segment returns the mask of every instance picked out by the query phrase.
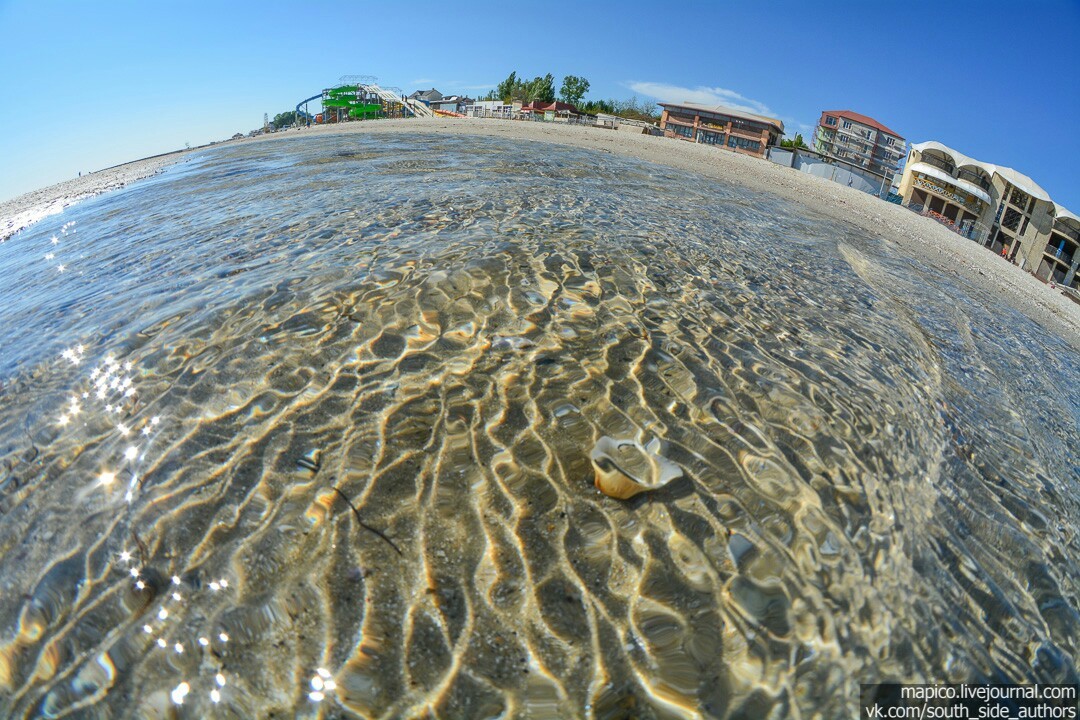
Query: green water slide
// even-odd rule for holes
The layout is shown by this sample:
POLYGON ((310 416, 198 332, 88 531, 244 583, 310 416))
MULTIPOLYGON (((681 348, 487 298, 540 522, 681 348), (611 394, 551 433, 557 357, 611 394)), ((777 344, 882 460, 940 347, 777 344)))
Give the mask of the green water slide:
POLYGON ((382 111, 382 104, 374 103, 361 99, 365 93, 363 87, 352 84, 329 89, 324 92, 322 103, 325 108, 347 108, 352 119, 362 119, 368 117, 377 117, 382 111))

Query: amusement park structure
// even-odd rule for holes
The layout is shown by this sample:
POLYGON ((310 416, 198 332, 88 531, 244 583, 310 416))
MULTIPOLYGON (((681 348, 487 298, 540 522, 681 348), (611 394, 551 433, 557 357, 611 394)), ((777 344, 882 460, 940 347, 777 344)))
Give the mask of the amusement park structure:
POLYGON ((397 87, 384 88, 377 84, 377 77, 362 75, 340 77, 338 86, 330 88, 299 102, 296 107, 296 124, 316 122, 329 123, 390 117, 433 117, 432 111, 421 102, 408 99, 397 87), (309 103, 317 100, 321 102, 322 112, 313 117, 308 111, 309 103))

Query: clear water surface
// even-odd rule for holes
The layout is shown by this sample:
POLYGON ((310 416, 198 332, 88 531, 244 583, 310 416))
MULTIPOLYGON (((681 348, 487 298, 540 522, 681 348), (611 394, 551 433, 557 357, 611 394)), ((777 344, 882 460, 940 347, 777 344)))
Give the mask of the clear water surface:
MULTIPOLYGON (((516 717, 679 718, 840 717, 852 715, 860 681, 1076 681, 1080 636, 1080 371, 1067 346, 981 288, 925 267, 905 248, 769 195, 602 153, 538 143, 405 135, 307 138, 213 149, 150 180, 71 208, 0 245, 0 698, 0 715, 19 717, 516 717), (597 492, 592 452, 603 437, 651 448, 682 475, 652 492, 621 501, 597 492)), ((648 473, 661 460, 641 455, 630 472, 648 473)))

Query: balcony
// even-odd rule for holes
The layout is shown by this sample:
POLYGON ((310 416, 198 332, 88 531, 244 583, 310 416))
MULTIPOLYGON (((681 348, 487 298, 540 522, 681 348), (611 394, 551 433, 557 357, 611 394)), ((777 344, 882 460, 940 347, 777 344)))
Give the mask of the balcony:
POLYGON ((836 142, 833 147, 839 150, 844 150, 850 153, 855 154, 863 158, 868 159, 872 159, 872 148, 862 149, 867 146, 866 143, 860 142, 836 142))
POLYGON ((1052 232, 1057 235, 1063 236, 1075 243, 1080 244, 1080 231, 1067 226, 1059 219, 1055 221, 1052 232))
POLYGON ((914 186, 929 191, 965 208, 976 215, 982 213, 981 198, 961 194, 954 185, 940 178, 933 175, 940 171, 929 168, 919 168, 917 164, 911 167, 914 174, 914 186))
POLYGON ((853 127, 849 128, 844 128, 840 127, 838 131, 841 133, 863 142, 869 141, 870 142, 874 142, 874 133, 871 131, 864 128, 857 128, 853 127))
POLYGON ((943 170, 951 175, 952 175, 956 168, 949 162, 935 156, 923 155, 918 161, 943 170))
MULTIPOLYGON (((957 174, 957 179, 964 180, 982 188, 984 190, 989 191, 991 186, 989 180, 975 172, 967 169, 961 169, 957 174)), ((923 158, 922 162, 926 162, 926 158, 923 158)))
POLYGON ((1044 255, 1048 260, 1052 260, 1060 263, 1067 268, 1072 265, 1074 257, 1072 250, 1068 245, 1064 251, 1059 246, 1049 243, 1044 250, 1044 255))

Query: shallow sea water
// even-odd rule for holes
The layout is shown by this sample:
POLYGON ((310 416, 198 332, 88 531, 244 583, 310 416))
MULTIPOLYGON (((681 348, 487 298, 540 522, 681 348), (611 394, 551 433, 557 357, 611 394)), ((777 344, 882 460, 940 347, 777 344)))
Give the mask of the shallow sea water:
POLYGON ((859 682, 1076 681, 1080 635, 1080 371, 1068 346, 982 289, 923 266, 901 247, 771 196, 604 153, 475 137, 307 137, 211 150, 157 177, 68 209, 0 245, 0 473, 0 715, 59 717, 362 717, 831 718, 855 715, 859 682), (596 490, 593 450, 605 436, 658 452, 629 459, 628 473, 672 463, 682 476, 626 501, 596 490))

